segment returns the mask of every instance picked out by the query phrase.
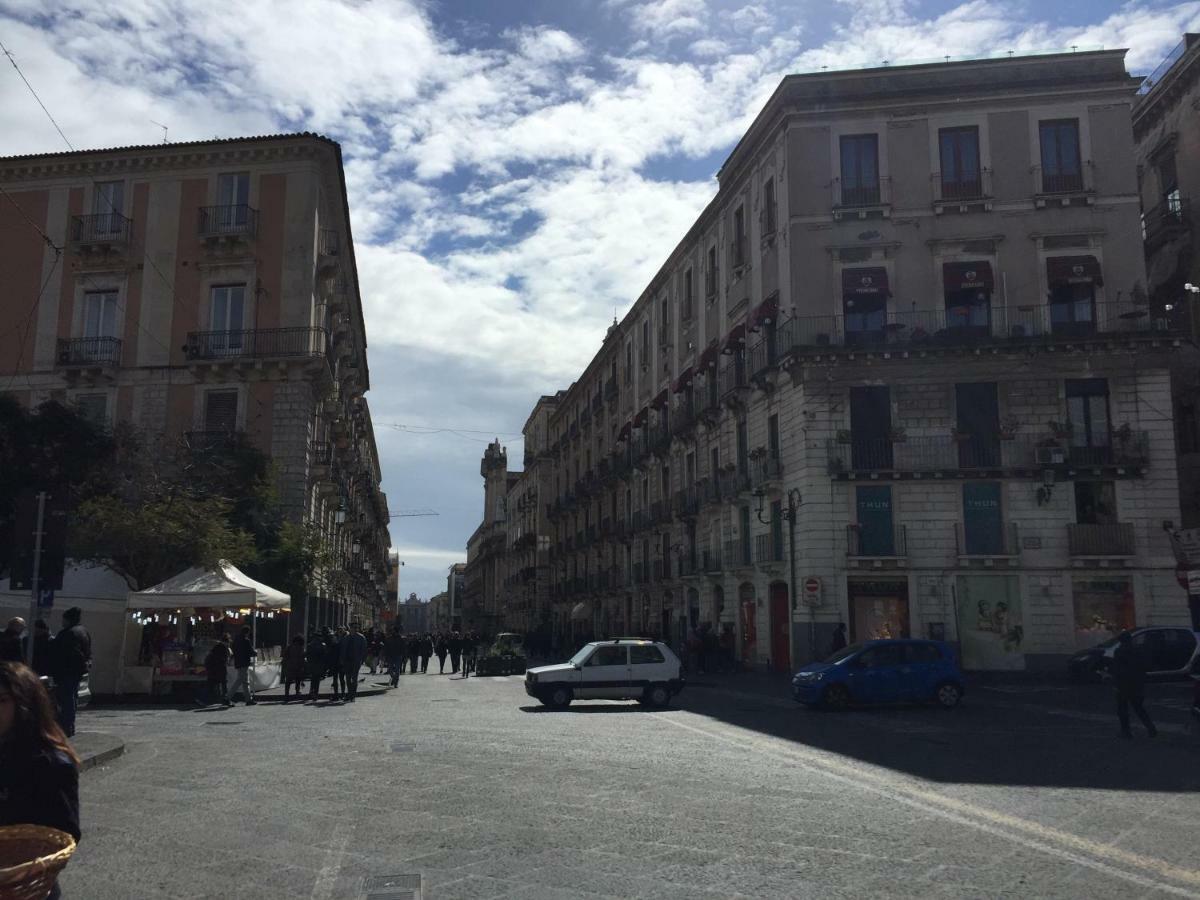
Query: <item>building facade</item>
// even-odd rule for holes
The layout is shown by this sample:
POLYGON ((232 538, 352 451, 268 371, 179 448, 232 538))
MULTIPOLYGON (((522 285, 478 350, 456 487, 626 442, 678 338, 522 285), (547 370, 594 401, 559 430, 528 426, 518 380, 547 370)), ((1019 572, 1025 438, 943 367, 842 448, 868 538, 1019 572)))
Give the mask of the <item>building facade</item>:
POLYGON ((317 525, 337 561, 318 577, 292 618, 293 630, 360 619, 375 622, 385 592, 388 513, 367 401, 366 340, 339 145, 318 135, 300 134, 2 158, 0 183, 8 197, 0 206, 0 280, 7 294, 0 310, 0 350, 11 373, 2 388, 31 406, 51 398, 71 403, 99 422, 129 421, 168 447, 180 441, 194 448, 217 445, 242 432, 278 467, 280 500, 290 520, 317 525))
POLYGON ((452 629, 460 629, 464 627, 463 620, 463 612, 467 597, 466 579, 467 569, 467 563, 454 563, 449 568, 447 578, 447 614, 449 619, 448 627, 452 629))
POLYGON ((1060 666, 1063 656, 1126 625, 1186 622, 1187 611, 1162 523, 1179 518, 1169 372, 1189 340, 1176 321, 1148 303, 1131 114, 1137 83, 1125 71, 1122 50, 789 76, 783 81, 721 169, 716 196, 548 417, 546 488, 541 492, 550 567, 551 625, 561 643, 589 635, 652 634, 677 643, 693 628, 715 630, 744 664, 782 670, 827 652, 835 626, 844 621, 851 640, 907 635, 954 639, 972 669, 1060 666))

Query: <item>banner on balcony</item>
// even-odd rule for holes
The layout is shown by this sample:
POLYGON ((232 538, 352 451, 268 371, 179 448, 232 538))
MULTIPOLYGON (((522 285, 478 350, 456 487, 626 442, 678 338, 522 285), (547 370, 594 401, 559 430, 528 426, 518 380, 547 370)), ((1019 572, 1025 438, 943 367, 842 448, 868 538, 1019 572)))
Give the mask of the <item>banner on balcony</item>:
POLYGON ((958 627, 963 666, 968 669, 985 670, 1019 670, 1025 667, 1023 647, 1024 631, 1018 576, 964 575, 957 578, 958 627))
POLYGON ((1102 284, 1100 264, 1094 256, 1072 256, 1068 257, 1052 257, 1047 259, 1048 284, 1082 284, 1089 283, 1102 284))
POLYGON ((889 294, 888 274, 886 268, 880 267, 844 269, 842 273, 842 282, 843 294, 862 296, 885 296, 889 294))
POLYGON ((943 264, 944 290, 949 291, 978 291, 991 292, 994 287, 993 275, 990 263, 985 261, 957 262, 943 264))

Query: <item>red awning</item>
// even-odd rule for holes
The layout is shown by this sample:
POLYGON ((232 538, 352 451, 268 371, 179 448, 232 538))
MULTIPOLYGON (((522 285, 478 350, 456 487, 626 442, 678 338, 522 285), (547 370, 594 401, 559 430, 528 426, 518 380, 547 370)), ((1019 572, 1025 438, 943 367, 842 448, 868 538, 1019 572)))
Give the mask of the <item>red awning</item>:
POLYGON ((697 363, 697 369, 702 370, 709 368, 715 365, 717 357, 720 351, 720 344, 714 339, 705 349, 701 354, 697 363))
POLYGON ((656 410, 661 409, 667 405, 669 397, 669 390, 664 388, 651 402, 651 407, 656 410))
POLYGON ((729 333, 725 338, 721 345, 721 353, 732 353, 735 347, 745 343, 745 323, 738 323, 729 333))
POLYGON ((861 296, 872 295, 889 295, 889 290, 887 270, 882 267, 844 269, 842 273, 842 284, 843 294, 848 294, 861 296))
POLYGON ((627 440, 631 434, 632 428, 632 421, 624 423, 617 435, 617 441, 620 442, 627 440))
POLYGON ((948 291, 970 290, 991 292, 994 288, 994 282, 992 270, 989 262, 981 261, 977 262, 966 262, 944 263, 943 268, 944 289, 948 291))
POLYGON ((674 393, 681 393, 690 382, 693 376, 694 372, 693 368, 689 366, 683 370, 675 381, 672 388, 674 393))
POLYGON ((646 423, 649 416, 649 407, 643 407, 643 409, 636 414, 632 423, 634 428, 642 428, 646 423))
POLYGON ((748 321, 748 327, 750 331, 757 331, 764 325, 774 323, 778 318, 778 294, 773 294, 757 307, 751 314, 748 321))
POLYGON ((1047 260, 1047 267, 1048 283, 1052 284, 1073 283, 1089 283, 1102 284, 1102 276, 1099 261, 1093 256, 1073 256, 1069 257, 1052 257, 1047 260))

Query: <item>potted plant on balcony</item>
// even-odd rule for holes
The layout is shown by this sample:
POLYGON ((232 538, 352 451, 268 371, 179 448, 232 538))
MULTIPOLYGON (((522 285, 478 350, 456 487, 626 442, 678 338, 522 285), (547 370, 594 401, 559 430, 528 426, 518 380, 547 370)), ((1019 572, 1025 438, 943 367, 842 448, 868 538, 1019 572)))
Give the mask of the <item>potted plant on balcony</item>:
POLYGON ((1051 421, 1047 423, 1050 431, 1056 441, 1060 441, 1064 442, 1068 441, 1073 433, 1073 423, 1068 419, 1061 422, 1055 421, 1051 421))
POLYGON ((1019 422, 1014 418, 1010 418, 1000 422, 1000 427, 999 436, 1001 440, 1014 440, 1016 436, 1019 426, 1019 422))

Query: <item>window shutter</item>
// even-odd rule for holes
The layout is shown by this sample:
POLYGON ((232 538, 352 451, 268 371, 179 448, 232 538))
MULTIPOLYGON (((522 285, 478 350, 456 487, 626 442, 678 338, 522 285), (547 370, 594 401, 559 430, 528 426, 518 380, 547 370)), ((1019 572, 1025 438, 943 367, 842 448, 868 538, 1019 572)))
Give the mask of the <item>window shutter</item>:
POLYGON ((205 419, 205 431, 231 431, 236 428, 237 416, 237 391, 220 391, 218 392, 209 392, 206 396, 205 419))

